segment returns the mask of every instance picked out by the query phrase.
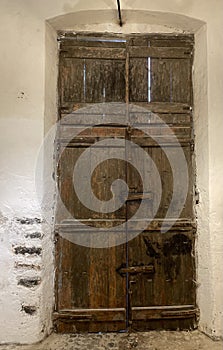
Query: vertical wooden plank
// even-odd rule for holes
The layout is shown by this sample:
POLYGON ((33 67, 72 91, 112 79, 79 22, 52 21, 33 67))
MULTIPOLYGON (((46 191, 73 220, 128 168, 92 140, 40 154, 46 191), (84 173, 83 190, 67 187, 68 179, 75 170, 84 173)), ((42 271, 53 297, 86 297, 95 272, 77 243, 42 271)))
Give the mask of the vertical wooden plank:
POLYGON ((171 69, 170 60, 168 59, 160 59, 152 58, 151 61, 151 101, 154 102, 171 102, 171 93, 172 89, 171 74, 171 69))
POLYGON ((170 102, 191 103, 191 63, 190 59, 160 59, 152 58, 151 61, 151 102, 170 102))
POLYGON ((125 243, 123 245, 100 249, 95 248, 91 248, 90 259, 89 288, 90 308, 110 308, 125 307, 125 298, 126 292, 125 283, 125 279, 117 273, 118 268, 125 262, 125 243))
POLYGON ((191 87, 191 60, 189 59, 182 59, 178 60, 174 59, 175 60, 171 60, 171 64, 172 84, 172 92, 171 101, 191 104, 191 92, 192 94, 191 87))
POLYGON ((129 94, 130 102, 148 102, 148 59, 146 58, 130 58, 129 71, 129 94))
POLYGON ((59 77, 62 100, 61 103, 66 102, 84 102, 84 59, 64 58, 60 60, 60 72, 59 77))
POLYGON ((58 306, 59 310, 75 308, 85 308, 89 307, 89 284, 88 280, 89 276, 89 248, 76 245, 66 240, 61 237, 59 237, 60 250, 59 254, 58 275, 58 306))
POLYGON ((87 59, 86 62, 86 102, 90 103, 111 102, 125 102, 125 60, 99 60, 87 59))
MULTIPOLYGON (((168 148, 163 147, 161 148, 156 148, 154 151, 160 155, 156 158, 158 162, 159 160, 159 172, 161 176, 162 190, 162 196, 160 206, 157 215, 158 218, 165 218, 168 209, 171 202, 173 190, 173 179, 171 165, 168 161, 165 150, 168 148)), ((173 146, 172 149, 173 151, 173 146)))
MULTIPOLYGON (((91 249, 90 287, 90 300, 91 308, 100 308, 123 307, 123 302, 125 305, 125 293, 126 295, 125 280, 117 273, 117 269, 125 262, 126 249, 124 244, 120 246, 116 246, 116 241, 115 234, 111 234, 110 241, 111 247, 100 249, 91 249)), ((92 187, 97 198, 103 201, 107 201, 111 199, 113 195, 111 189, 112 184, 117 178, 126 181, 125 161, 113 157, 113 147, 106 147, 99 149, 91 155, 92 162, 96 162, 101 160, 101 151, 106 157, 108 159, 100 163, 98 167, 94 170, 92 178, 92 187)), ((126 205, 124 204, 121 208, 109 214, 101 214, 100 216, 105 219, 105 222, 101 225, 107 229, 110 225, 115 227, 115 220, 120 219, 125 219, 126 215, 126 205), (110 221, 110 224, 106 222, 107 217, 114 220, 113 225, 110 221)), ((97 217, 99 213, 95 212, 92 217, 97 217)), ((109 137, 109 129, 105 134, 109 137)))

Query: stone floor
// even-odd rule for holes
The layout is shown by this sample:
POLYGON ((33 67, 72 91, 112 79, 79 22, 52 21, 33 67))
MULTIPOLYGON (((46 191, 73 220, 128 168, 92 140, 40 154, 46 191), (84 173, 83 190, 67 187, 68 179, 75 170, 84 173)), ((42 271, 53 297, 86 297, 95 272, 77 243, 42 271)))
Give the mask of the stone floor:
POLYGON ((103 334, 61 335, 53 334, 43 342, 35 345, 18 346, 14 345, 0 345, 0 350, 126 350, 130 349, 141 350, 223 350, 223 342, 219 341, 214 341, 198 331, 190 332, 169 332, 164 331, 160 332, 136 333, 126 334, 128 333, 111 333, 103 334))

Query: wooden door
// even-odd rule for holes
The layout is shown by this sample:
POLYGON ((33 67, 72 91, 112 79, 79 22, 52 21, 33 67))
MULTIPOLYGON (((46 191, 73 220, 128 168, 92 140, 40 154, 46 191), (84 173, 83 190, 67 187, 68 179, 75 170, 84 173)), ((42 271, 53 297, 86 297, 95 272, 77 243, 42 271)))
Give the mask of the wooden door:
MULTIPOLYGON (((157 204, 156 188, 151 179, 151 190, 146 199, 147 206, 145 215, 154 218, 143 232, 132 239, 120 245, 111 244, 108 248, 93 248, 76 244, 62 237, 64 232, 82 234, 81 229, 66 217, 66 212, 60 204, 57 205, 56 220, 56 299, 54 318, 55 327, 58 332, 101 331, 120 331, 130 329, 140 330, 159 329, 190 329, 196 326, 197 309, 196 304, 194 247, 195 227, 193 211, 193 161, 192 106, 192 88, 191 77, 193 53, 193 36, 133 35, 129 36, 79 35, 67 33, 60 38, 59 85, 59 109, 60 121, 57 138, 58 150, 63 148, 58 164, 58 182, 61 199, 73 217, 90 226, 107 229, 125 222, 134 215, 142 200, 142 182, 139 175, 132 165, 120 159, 114 159, 102 162, 94 171, 91 182, 95 195, 101 200, 106 201, 111 198, 110 185, 118 178, 128 183, 129 191, 128 199, 120 209, 110 213, 96 212, 83 206, 73 188, 73 168, 81 154, 89 147, 101 140, 112 138, 132 141, 143 149, 153 160, 160 175, 162 187, 162 196, 158 211, 153 211, 157 204), (125 124, 117 123, 114 116, 114 122, 109 125, 101 124, 77 133, 79 119, 87 116, 80 108, 103 102, 112 102, 133 104, 143 108, 146 115, 150 111, 156 113, 175 134, 179 143, 175 139, 165 138, 165 129, 151 116, 146 126, 151 133, 155 132, 159 139, 158 143, 140 130, 125 124), (160 229, 171 201, 174 180, 170 164, 166 155, 168 148, 176 151, 180 144, 187 161, 189 176, 189 183, 187 197, 183 209, 178 218, 169 218, 175 222, 164 235, 160 229)), ((134 119, 140 124, 140 119, 132 109, 127 108, 129 120, 134 119)), ((97 114, 94 107, 91 117, 97 114)))

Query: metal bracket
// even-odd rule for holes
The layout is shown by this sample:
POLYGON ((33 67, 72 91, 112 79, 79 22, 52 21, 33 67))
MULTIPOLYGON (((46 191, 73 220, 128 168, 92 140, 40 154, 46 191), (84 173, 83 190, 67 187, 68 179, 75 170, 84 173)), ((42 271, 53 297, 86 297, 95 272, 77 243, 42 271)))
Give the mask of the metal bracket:
POLYGON ((152 265, 141 265, 143 266, 138 266, 122 267, 117 270, 117 271, 120 275, 124 277, 126 273, 131 274, 138 274, 140 273, 147 274, 145 273, 150 274, 155 272, 154 266, 152 265))
POLYGON ((122 20, 121 11, 120 0, 117 0, 118 11, 119 19, 119 24, 121 28, 123 24, 122 20))

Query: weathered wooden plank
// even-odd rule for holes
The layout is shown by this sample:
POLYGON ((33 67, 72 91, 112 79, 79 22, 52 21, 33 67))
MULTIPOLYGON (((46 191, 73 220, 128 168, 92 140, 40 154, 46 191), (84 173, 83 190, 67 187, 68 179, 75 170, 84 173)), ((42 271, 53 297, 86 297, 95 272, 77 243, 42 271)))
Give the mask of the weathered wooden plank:
MULTIPOLYGON (((160 231, 162 224, 169 226, 170 222, 172 226, 171 226, 170 230, 175 231, 181 230, 184 231, 192 231, 196 230, 196 222, 189 218, 185 218, 169 219, 163 223, 163 219, 157 218, 152 220, 152 221, 144 231, 160 231)), ((117 219, 113 220, 105 219, 97 220, 99 219, 82 219, 81 222, 85 223, 89 223, 89 226, 99 227, 101 228, 106 222, 107 227, 111 227, 120 225, 124 223, 126 219, 117 219)), ((56 225, 56 230, 60 230, 63 232, 80 232, 85 229, 79 225, 78 226, 78 222, 71 220, 63 220, 60 224, 56 225)), ((133 219, 132 224, 133 225, 131 228, 131 224, 127 224, 130 231, 132 228, 136 223, 133 219)))
POLYGON ((77 319, 88 319, 92 321, 93 320, 102 322, 107 321, 123 321, 125 320, 126 312, 125 308, 110 308, 108 309, 104 308, 98 309, 90 308, 84 309, 79 308, 81 309, 61 309, 60 312, 54 313, 54 319, 70 319, 68 320, 77 319))
POLYGON ((159 101, 166 102, 172 102, 172 87, 171 80, 172 76, 171 63, 173 61, 166 60, 152 59, 151 64, 151 101, 156 102, 161 102, 159 101))
POLYGON ((62 106, 65 102, 74 101, 72 102, 80 101, 84 101, 84 96, 85 92, 84 85, 84 67, 85 63, 83 59, 77 59, 75 60, 67 58, 68 59, 61 59, 59 75, 59 82, 61 101, 62 106))
MULTIPOLYGON (((125 105, 128 106, 130 112, 135 110, 134 106, 142 107, 143 112, 143 108, 149 112, 160 113, 164 114, 169 113, 179 113, 177 114, 186 113, 191 114, 191 106, 185 103, 163 102, 141 102, 135 101, 125 105)), ((122 116, 123 110, 123 106, 116 105, 115 108, 111 112, 111 106, 106 107, 106 104, 102 109, 102 104, 84 103, 80 103, 64 102, 60 108, 61 115, 65 116, 66 115, 74 111, 76 112, 80 109, 84 108, 85 114, 93 114, 91 115, 97 114, 108 113, 108 115, 115 115, 122 116), (88 111, 89 108, 89 113, 88 111)))
POLYGON ((91 33, 87 31, 86 32, 82 31, 81 32, 65 31, 61 30, 57 32, 58 34, 58 40, 66 41, 67 40, 78 40, 97 41, 111 41, 126 40, 127 36, 124 34, 118 34, 106 32, 99 32, 91 33))
MULTIPOLYGON (((174 126, 170 125, 169 127, 157 124, 149 126, 143 126, 143 130, 142 132, 140 129, 142 126, 136 123, 135 128, 132 128, 130 139, 137 144, 143 147, 147 147, 149 145, 159 143, 154 140, 156 140, 162 143, 167 142, 176 144, 181 141, 190 143, 191 137, 191 126, 184 127, 174 126), (175 134, 172 135, 170 134, 170 130, 175 134)), ((104 127, 99 128, 99 127, 92 129, 87 127, 84 131, 80 131, 84 129, 73 126, 69 126, 65 125, 60 127, 58 136, 58 140, 63 140, 63 142, 69 142, 69 146, 76 144, 87 144, 85 145, 93 144, 101 140, 106 139, 117 138, 125 139, 126 128, 122 127, 104 127)), ((116 146, 115 144, 110 146, 111 148, 116 146)), ((101 147, 99 146, 96 143, 95 147, 101 147)))
POLYGON ((171 127, 192 127, 191 117, 190 114, 182 114, 174 113, 172 114, 156 113, 144 110, 143 112, 131 112, 131 108, 130 111, 130 117, 129 117, 132 128, 143 127, 143 126, 148 127, 148 124, 150 127, 155 126, 166 127, 166 125, 170 126, 171 127))
POLYGON ((185 331, 197 329, 198 321, 196 315, 193 317, 182 319, 164 319, 160 320, 160 319, 140 320, 133 321, 131 327, 132 331, 139 332, 151 331, 155 331, 158 329, 160 330, 185 331))
POLYGON ((138 126, 140 129, 140 125, 135 124, 135 129, 132 129, 131 135, 131 139, 136 141, 136 143, 142 145, 147 146, 147 141, 150 142, 150 138, 152 137, 156 137, 165 138, 171 140, 173 139, 173 143, 174 142, 176 136, 178 139, 186 139, 191 140, 191 127, 189 126, 168 126, 160 124, 157 125, 155 124, 151 126, 144 126, 143 129, 143 133, 141 130, 137 130, 138 126), (170 133, 173 132, 173 134, 170 133))
POLYGON ((148 59, 146 58, 132 58, 130 59, 129 68, 129 96, 130 102, 148 102, 148 59))
POLYGON ((172 65, 172 92, 171 101, 178 102, 184 102, 190 104, 192 103, 192 81, 191 62, 188 60, 181 60, 177 62, 177 60, 173 60, 172 65))
POLYGON ((99 321, 89 322, 89 320, 78 320, 60 319, 56 321, 55 320, 55 324, 54 328, 56 332, 61 333, 85 333, 90 332, 88 333, 109 332, 115 332, 124 331, 126 326, 126 322, 124 321, 110 321, 112 322, 106 321, 103 322, 99 321))
MULTIPOLYGON (((120 275, 116 273, 116 269, 125 261, 126 249, 125 244, 120 246, 115 246, 110 248, 96 249, 91 249, 91 265, 89 279, 90 304, 90 308, 108 308, 125 307, 125 301, 126 289, 125 280, 120 275)), ((112 314, 112 319, 115 320, 115 316, 116 310, 112 314)), ((115 238, 111 236, 111 245, 112 243, 112 239, 115 243, 115 238)), ((106 314, 104 314, 104 321, 106 321, 106 314)), ((119 315, 118 311, 116 315, 119 315)))
POLYGON ((191 101, 191 75, 190 70, 191 64, 190 60, 184 59, 179 60, 175 59, 151 59, 151 102, 176 102, 185 103, 190 105, 191 101))
POLYGON ((60 56, 64 58, 71 58, 100 59, 121 60, 125 60, 126 54, 126 50, 123 48, 91 47, 70 46, 66 46, 66 48, 60 50, 60 56))
POLYGON ((61 126, 58 131, 59 131, 58 136, 59 139, 68 140, 72 140, 73 144, 76 140, 77 143, 94 143, 100 140, 107 138, 115 138, 117 137, 122 139, 125 138, 126 132, 126 128, 117 126, 115 127, 104 126, 102 127, 96 127, 98 126, 91 128, 90 126, 85 128, 76 126, 74 124, 72 125, 61 125, 61 126))
POLYGON ((80 37, 74 38, 70 37, 70 38, 61 39, 60 42, 60 50, 62 51, 68 49, 72 47, 85 47, 110 48, 118 48, 118 49, 127 47, 124 38, 123 41, 115 39, 110 38, 106 39, 106 38, 100 40, 97 38, 80 37))
MULTIPOLYGON (((180 219, 176 218, 172 218, 167 220, 162 218, 157 217, 155 218, 147 216, 148 221, 148 225, 144 230, 144 232, 149 232, 154 231, 159 232, 163 226, 168 228, 168 231, 178 231, 195 232, 196 230, 196 223, 189 218, 185 218, 185 217, 180 219)), ((131 232, 138 228, 140 228, 142 224, 141 224, 140 220, 136 221, 133 220, 127 223, 128 232, 131 232)), ((144 223, 146 219, 142 219, 144 223)))
POLYGON ((59 310, 71 307, 89 307, 88 277, 87 279, 90 264, 89 255, 90 249, 86 247, 76 245, 64 239, 59 235, 56 243, 57 251, 58 267, 56 271, 56 279, 58 284, 57 303, 57 309, 59 310), (75 285, 75 288, 72 286, 75 285))
POLYGON ((168 46, 181 47, 186 47, 194 44, 194 35, 189 35, 175 34, 177 35, 169 34, 164 34, 166 35, 158 34, 149 34, 147 35, 142 35, 128 36, 129 45, 136 46, 142 46, 146 47, 151 46, 160 46, 164 47, 168 46))
POLYGON ((190 104, 182 103, 168 102, 164 102, 161 101, 157 102, 149 102, 151 103, 145 102, 134 102, 133 106, 134 105, 139 106, 146 109, 151 111, 155 113, 164 113, 162 114, 169 113, 191 113, 191 108, 190 104))
POLYGON ((185 52, 190 51, 188 52, 193 52, 194 42, 193 40, 184 40, 179 38, 171 39, 161 39, 157 40, 152 38, 149 42, 149 46, 154 47, 173 47, 178 48, 178 47, 183 49, 184 47, 185 52))
MULTIPOLYGON (((113 124, 109 123, 111 127, 111 132, 119 127, 123 127, 129 124, 134 128, 146 126, 151 125, 149 126, 161 125, 159 126, 166 125, 175 126, 192 127, 192 123, 190 114, 184 114, 172 113, 174 114, 155 113, 148 111, 142 109, 142 112, 131 112, 131 106, 128 118, 117 111, 117 113, 113 109, 113 114, 109 112, 107 114, 103 112, 101 123, 99 127, 102 128, 107 126, 108 121, 112 116, 113 120, 113 124)), ((89 128, 94 125, 95 117, 99 115, 99 113, 93 112, 88 114, 76 111, 69 114, 61 114, 60 129, 62 125, 71 126, 73 125, 77 127, 81 127, 81 125, 89 128)))
POLYGON ((125 102, 125 61, 115 60, 90 60, 86 60, 86 83, 85 102, 89 103, 106 102, 125 102))
POLYGON ((180 305, 179 307, 174 306, 170 307, 164 306, 161 308, 154 308, 156 307, 151 308, 147 308, 133 307, 132 309, 133 319, 136 320, 141 320, 158 319, 169 318, 167 319, 178 318, 190 318, 196 316, 198 313, 198 309, 194 306, 193 305, 186 307, 184 305, 180 305))
POLYGON ((133 47, 129 47, 129 52, 130 58, 141 58, 145 57, 156 58, 167 58, 165 59, 175 58, 180 59, 185 58, 189 58, 192 56, 192 52, 189 48, 175 47, 143 47, 135 46, 137 47, 131 46, 133 47))
MULTIPOLYGON (((65 31, 61 30, 57 32, 59 40, 76 39, 97 40, 135 40, 135 42, 138 42, 138 40, 148 39, 152 40, 181 40, 187 42, 194 42, 194 34, 170 33, 161 33, 139 34, 141 33, 133 34, 123 34, 119 33, 118 35, 114 33, 104 32, 97 32, 93 33, 89 32, 81 32, 65 31)), ((132 42, 129 43, 132 44, 132 42)))

